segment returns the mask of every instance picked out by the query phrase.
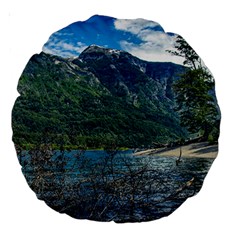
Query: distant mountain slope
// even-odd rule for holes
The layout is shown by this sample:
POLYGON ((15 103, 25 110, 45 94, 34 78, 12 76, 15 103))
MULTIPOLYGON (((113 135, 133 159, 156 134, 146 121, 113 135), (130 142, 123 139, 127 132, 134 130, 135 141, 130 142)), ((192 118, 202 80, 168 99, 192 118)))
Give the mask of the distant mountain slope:
POLYGON ((18 90, 21 95, 16 101, 13 111, 13 128, 14 132, 13 139, 16 144, 34 144, 48 141, 53 144, 76 145, 80 147, 96 148, 105 147, 133 147, 148 146, 156 142, 164 142, 182 137, 186 133, 180 126, 178 116, 173 109, 174 104, 172 84, 185 70, 183 66, 171 63, 158 63, 143 61, 126 52, 94 46, 90 46, 82 52, 78 58, 66 59, 44 53, 34 55, 29 61, 19 81, 18 90))
POLYGON ((165 114, 172 113, 172 109, 174 104, 173 97, 172 83, 183 73, 186 68, 180 65, 171 63, 153 62, 147 62, 133 56, 127 52, 104 48, 94 45, 89 47, 81 53, 78 59, 73 62, 78 64, 78 60, 87 64, 89 71, 93 73, 107 89, 111 91, 112 94, 119 97, 125 97, 126 101, 132 104, 136 107, 144 107, 150 111, 154 108, 161 112, 165 112, 165 114))

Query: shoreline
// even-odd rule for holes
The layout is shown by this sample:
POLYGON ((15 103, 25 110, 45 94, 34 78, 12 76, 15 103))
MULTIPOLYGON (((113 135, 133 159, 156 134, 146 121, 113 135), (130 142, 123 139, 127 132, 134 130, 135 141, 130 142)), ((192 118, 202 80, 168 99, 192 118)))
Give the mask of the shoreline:
POLYGON ((210 145, 206 142, 201 142, 199 143, 194 143, 186 145, 170 148, 161 148, 149 149, 134 153, 134 156, 149 155, 153 155, 167 157, 179 157, 180 153, 180 147, 182 150, 182 156, 180 157, 187 158, 205 158, 214 159, 217 157, 218 151, 218 146, 217 144, 213 145, 210 145))

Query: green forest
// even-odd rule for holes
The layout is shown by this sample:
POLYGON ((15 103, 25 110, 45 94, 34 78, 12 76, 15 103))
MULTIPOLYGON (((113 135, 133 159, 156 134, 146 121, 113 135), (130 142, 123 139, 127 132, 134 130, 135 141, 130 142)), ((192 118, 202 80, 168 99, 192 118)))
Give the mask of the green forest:
POLYGON ((67 59, 43 53, 37 54, 30 59, 19 80, 18 90, 20 94, 14 106, 12 122, 14 135, 13 140, 16 145, 28 148, 37 144, 48 143, 56 148, 60 146, 83 149, 120 148, 127 148, 150 147, 157 143, 167 143, 187 138, 190 132, 186 125, 182 124, 181 111, 180 95, 176 93, 180 85, 175 82, 181 82, 181 77, 189 73, 189 68, 171 63, 154 63, 141 60, 125 52, 111 52, 109 49, 91 46, 75 59, 67 59))

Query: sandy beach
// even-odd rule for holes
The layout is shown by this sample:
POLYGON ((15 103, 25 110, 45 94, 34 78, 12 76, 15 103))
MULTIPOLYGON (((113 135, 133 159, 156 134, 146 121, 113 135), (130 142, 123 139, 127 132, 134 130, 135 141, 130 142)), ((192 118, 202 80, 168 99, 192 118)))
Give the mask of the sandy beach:
MULTIPOLYGON (((209 158, 214 159, 217 157, 218 149, 218 145, 210 145, 206 142, 202 142, 200 143, 195 143, 183 146, 181 146, 182 152, 182 157, 187 158, 193 158, 191 157, 198 158, 209 158)), ((164 148, 150 149, 134 153, 135 156, 146 155, 153 155, 164 156, 179 157, 180 153, 180 147, 176 147, 172 148, 164 148)))

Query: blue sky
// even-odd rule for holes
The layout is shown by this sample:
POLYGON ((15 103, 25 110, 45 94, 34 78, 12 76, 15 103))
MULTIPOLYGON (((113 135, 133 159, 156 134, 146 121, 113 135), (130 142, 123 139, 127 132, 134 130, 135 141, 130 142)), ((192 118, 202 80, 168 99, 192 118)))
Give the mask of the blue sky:
POLYGON ((111 17, 95 15, 85 21, 81 21, 73 23, 66 27, 52 34, 47 42, 43 47, 44 52, 65 57, 77 57, 87 47, 92 44, 115 49, 127 51, 133 55, 145 60, 151 61, 168 62, 173 62, 181 64, 184 60, 180 57, 173 56, 165 51, 167 50, 173 50, 175 41, 177 34, 165 33, 163 28, 158 23, 140 18, 138 19, 118 19, 111 17))

